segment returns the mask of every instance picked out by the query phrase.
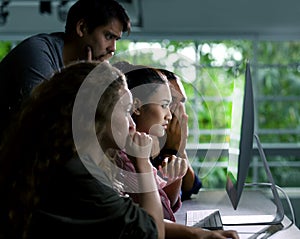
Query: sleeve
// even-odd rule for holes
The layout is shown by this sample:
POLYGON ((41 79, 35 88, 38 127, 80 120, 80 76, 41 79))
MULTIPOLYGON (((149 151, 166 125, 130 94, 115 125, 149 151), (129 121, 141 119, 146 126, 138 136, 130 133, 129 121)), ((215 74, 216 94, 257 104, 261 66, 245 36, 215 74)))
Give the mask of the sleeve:
POLYGON ((51 77, 54 72, 59 70, 63 64, 62 58, 63 38, 57 38, 54 41, 49 35, 45 34, 41 36, 33 36, 21 42, 10 51, 1 62, 0 67, 0 71, 1 75, 0 80, 0 109, 3 116, 0 120, 1 124, 0 128, 6 129, 5 128, 9 122, 11 115, 14 111, 18 109, 23 100, 28 97, 34 87, 50 77, 51 77))
POLYGON ((157 228, 153 218, 142 208, 137 205, 128 197, 122 197, 110 186, 101 182, 92 176, 82 165, 78 159, 74 164, 68 166, 68 170, 59 171, 55 169, 55 179, 51 182, 50 186, 44 187, 45 193, 38 213, 34 214, 31 233, 33 238, 50 238, 96 238, 145 239, 153 239, 158 237, 157 228))
POLYGON ((20 50, 18 54, 22 54, 24 56, 20 58, 22 62, 18 62, 22 65, 22 69, 20 73, 21 90, 21 94, 24 98, 29 95, 35 86, 36 86, 42 82, 49 79, 54 73, 60 69, 60 66, 56 63, 59 62, 60 54, 49 42, 44 39, 38 37, 34 37, 29 39, 20 50), (34 51, 31 49, 35 49, 34 51))
MULTIPOLYGON (((158 234, 156 226, 154 221, 150 215, 147 212, 141 208, 136 204, 128 197, 121 197, 114 192, 108 193, 107 194, 107 190, 105 194, 106 196, 105 201, 100 203, 103 205, 100 208, 101 212, 106 211, 104 219, 108 225, 114 225, 116 229, 120 228, 116 232, 110 231, 112 230, 107 231, 107 235, 117 234, 111 238, 137 239, 149 238, 157 238, 158 234), (111 197, 107 197, 110 193, 111 197)), ((108 236, 104 237, 108 239, 108 236)))
POLYGON ((178 211, 178 210, 182 205, 182 201, 180 196, 179 195, 178 199, 174 205, 173 207, 172 205, 172 210, 174 213, 178 211))
POLYGON ((197 194, 202 186, 202 182, 201 181, 196 174, 195 174, 193 186, 191 190, 183 192, 185 191, 182 191, 181 193, 181 197, 182 201, 189 199, 190 199, 191 195, 193 194, 197 194))
POLYGON ((127 197, 123 197, 108 184, 89 176, 90 174, 84 175, 84 177, 76 177, 75 185, 78 185, 77 191, 80 189, 81 193, 75 195, 78 201, 76 203, 82 210, 79 209, 79 215, 90 218, 93 221, 99 222, 95 230, 99 230, 101 227, 101 236, 106 236, 102 238, 142 239, 143 238, 148 239, 157 238, 158 234, 155 222, 151 216, 142 208, 133 202, 131 198, 127 197))

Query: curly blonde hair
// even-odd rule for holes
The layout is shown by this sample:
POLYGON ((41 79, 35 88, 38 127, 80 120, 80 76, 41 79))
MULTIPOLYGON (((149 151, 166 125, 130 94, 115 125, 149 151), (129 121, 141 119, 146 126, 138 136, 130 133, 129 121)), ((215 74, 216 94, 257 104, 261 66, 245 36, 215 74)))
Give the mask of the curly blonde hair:
MULTIPOLYGON (((1 225, 0 234, 1 239, 3 234, 10 238, 26 238, 26 232, 29 225, 32 212, 38 205, 40 198, 40 193, 44 184, 51 180, 49 171, 54 170, 57 166, 62 165, 79 156, 74 143, 72 129, 72 117, 74 101, 80 88, 86 77, 96 69, 101 67, 111 73, 110 75, 94 74, 94 80, 90 82, 91 87, 108 86, 101 96, 96 109, 93 125, 86 125, 82 130, 88 130, 92 127, 97 133, 101 132, 105 122, 110 115, 111 108, 120 97, 119 91, 127 85, 123 74, 119 71, 111 66, 107 63, 91 62, 79 62, 66 67, 56 74, 48 81, 44 82, 35 88, 28 100, 24 103, 20 111, 15 117, 3 141, 0 151, 0 221, 1 225)), ((84 92, 91 95, 98 92, 84 92)), ((85 107, 89 107, 90 102, 86 102, 85 107)))

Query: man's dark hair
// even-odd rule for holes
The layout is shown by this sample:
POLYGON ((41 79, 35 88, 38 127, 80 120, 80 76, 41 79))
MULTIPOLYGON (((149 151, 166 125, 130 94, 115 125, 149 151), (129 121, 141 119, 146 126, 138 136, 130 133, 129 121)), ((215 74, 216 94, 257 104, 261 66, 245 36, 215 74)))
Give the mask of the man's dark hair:
POLYGON ((78 0, 75 4, 71 6, 68 13, 65 28, 65 32, 70 35, 76 29, 76 25, 79 20, 83 19, 87 25, 88 31, 91 32, 98 26, 103 26, 109 24, 111 20, 116 19, 122 23, 123 27, 123 32, 127 32, 129 35, 131 28, 130 19, 126 11, 117 1, 113 0, 78 0))
POLYGON ((168 80, 175 80, 176 79, 176 75, 172 72, 168 70, 159 68, 160 69, 156 69, 159 71, 164 75, 165 75, 168 80))

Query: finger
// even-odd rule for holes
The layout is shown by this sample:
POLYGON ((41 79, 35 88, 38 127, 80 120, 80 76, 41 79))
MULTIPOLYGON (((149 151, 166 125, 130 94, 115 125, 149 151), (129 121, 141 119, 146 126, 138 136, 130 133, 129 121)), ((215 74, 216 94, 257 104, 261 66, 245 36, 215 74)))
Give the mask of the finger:
POLYGON ((186 160, 182 158, 178 158, 178 162, 176 166, 177 173, 176 177, 181 179, 186 173, 187 169, 186 162, 186 160))
POLYGON ((172 179, 175 180, 177 179, 180 173, 180 160, 181 162, 180 158, 176 157, 173 161, 174 161, 173 166, 173 175, 172 179))
POLYGON ((141 146, 148 146, 152 139, 151 138, 149 135, 143 132, 136 132, 134 135, 133 141, 138 145, 141 146))
POLYGON ((137 155, 137 148, 138 134, 140 134, 139 132, 135 132, 135 133, 127 138, 128 139, 126 143, 126 153, 131 156, 136 157, 137 155))
POLYGON ((181 177, 184 177, 188 169, 188 163, 187 159, 182 159, 181 164, 181 168, 180 166, 181 172, 181 177))
POLYGON ((168 129, 167 130, 172 133, 177 129, 179 122, 178 123, 178 118, 172 114, 172 118, 168 125, 168 129))
POLYGON ((88 61, 92 61, 93 59, 92 52, 92 48, 89 46, 87 46, 86 49, 86 60, 88 61))
POLYGON ((178 103, 176 108, 173 114, 177 117, 180 122, 181 120, 181 118, 183 114, 185 114, 184 104, 181 102, 179 103, 178 103))
POLYGON ((168 137, 173 137, 180 138, 181 131, 180 126, 180 124, 177 118, 173 115, 172 118, 173 119, 169 122, 167 131, 168 137))
POLYGON ((188 128, 188 117, 185 113, 182 118, 181 127, 181 131, 180 138, 181 136, 180 140, 181 138, 180 146, 178 151, 183 151, 185 148, 187 143, 188 133, 189 135, 188 128))
POLYGON ((177 104, 176 103, 172 103, 170 106, 170 110, 172 113, 172 115, 175 111, 177 107, 177 104))
POLYGON ((152 142, 152 138, 148 135, 144 133, 136 132, 132 135, 132 139, 128 141, 128 146, 126 149, 127 152, 131 155, 135 157, 144 158, 149 158, 149 157, 151 153, 152 142))
POLYGON ((165 178, 169 177, 168 172, 168 161, 169 161, 168 157, 167 157, 163 159, 161 166, 161 172, 164 178, 165 178))
POLYGON ((182 115, 181 121, 180 123, 182 131, 181 133, 185 135, 188 135, 188 116, 189 115, 186 114, 182 115))
POLYGON ((187 127, 187 122, 188 124, 187 118, 188 120, 187 116, 188 117, 186 113, 185 112, 184 104, 183 103, 179 103, 178 106, 175 111, 173 115, 174 120, 176 117, 176 126, 177 130, 179 130, 183 127, 187 127))
POLYGON ((220 237, 216 236, 216 238, 224 238, 224 239, 226 238, 239 239, 239 237, 236 231, 232 230, 216 230, 218 231, 214 231, 219 234, 220 237))
POLYGON ((174 180, 177 176, 178 168, 178 161, 176 156, 174 155, 173 155, 169 158, 169 162, 171 158, 171 162, 168 163, 168 177, 170 180, 174 180))

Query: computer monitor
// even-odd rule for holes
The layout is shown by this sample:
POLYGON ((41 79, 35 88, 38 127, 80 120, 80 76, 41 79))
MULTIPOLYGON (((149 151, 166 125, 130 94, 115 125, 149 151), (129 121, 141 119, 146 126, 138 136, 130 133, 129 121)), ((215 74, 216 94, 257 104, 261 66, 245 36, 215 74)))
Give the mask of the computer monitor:
POLYGON ((236 80, 234 83, 234 89, 232 103, 232 108, 231 125, 228 155, 229 159, 228 160, 227 177, 226 190, 234 209, 236 209, 238 205, 244 186, 250 162, 252 158, 253 139, 254 129, 254 111, 253 90, 249 62, 246 66, 245 80, 236 80))
MULTIPOLYGON (((250 63, 248 61, 246 64, 245 80, 235 82, 233 95, 231 125, 229 146, 228 153, 229 156, 228 161, 227 175, 226 190, 234 209, 237 209, 244 187, 250 163, 252 159, 253 145, 253 140, 254 138, 258 148, 260 157, 263 162, 264 168, 269 182, 267 185, 271 188, 275 205, 277 209, 275 217, 272 221, 255 223, 248 223, 251 224, 276 224, 281 222, 284 216, 284 210, 273 178, 264 153, 262 146, 258 137, 254 131, 254 102, 252 82, 250 67, 250 63)), ((254 184, 259 186, 259 183, 254 184)))

